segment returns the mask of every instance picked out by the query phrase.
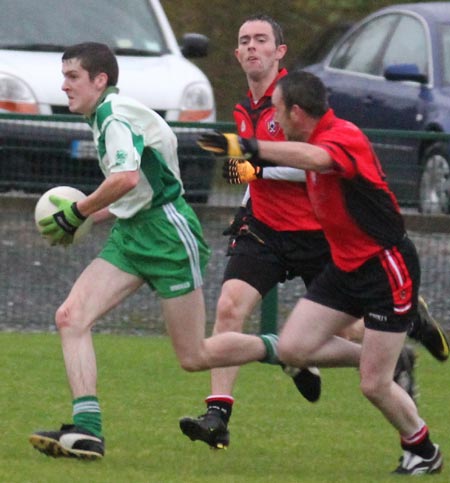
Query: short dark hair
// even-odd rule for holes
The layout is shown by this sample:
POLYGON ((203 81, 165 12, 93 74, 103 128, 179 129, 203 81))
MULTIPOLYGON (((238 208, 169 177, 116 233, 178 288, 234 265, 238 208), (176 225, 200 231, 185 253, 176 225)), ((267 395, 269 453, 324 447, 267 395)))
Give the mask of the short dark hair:
POLYGON ((272 28, 275 39, 275 43, 277 47, 282 44, 284 44, 284 37, 283 30, 280 24, 274 19, 268 15, 264 14, 255 14, 246 18, 242 23, 243 24, 247 22, 258 21, 266 22, 270 24, 272 28))
POLYGON ((315 118, 319 118, 323 116, 329 108, 326 88, 320 78, 309 72, 299 70, 291 72, 279 80, 277 84, 281 89, 281 93, 283 101, 287 109, 291 109, 295 105, 300 106, 306 113, 315 118))
POLYGON ((85 42, 70 46, 63 52, 62 61, 74 58, 80 59, 81 66, 87 71, 91 80, 101 73, 106 73, 108 77, 108 86, 115 86, 118 81, 118 76, 119 72, 117 60, 113 52, 106 44, 94 42, 85 42))

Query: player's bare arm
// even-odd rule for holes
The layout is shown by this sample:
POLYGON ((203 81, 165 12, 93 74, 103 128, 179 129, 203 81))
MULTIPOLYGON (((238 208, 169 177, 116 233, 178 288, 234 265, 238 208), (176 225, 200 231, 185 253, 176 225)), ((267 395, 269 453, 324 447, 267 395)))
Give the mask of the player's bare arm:
POLYGON ((99 186, 95 191, 83 200, 77 203, 77 207, 84 216, 88 216, 105 208, 122 197, 134 188, 135 188, 139 181, 139 173, 138 169, 133 171, 125 171, 109 175, 99 186))

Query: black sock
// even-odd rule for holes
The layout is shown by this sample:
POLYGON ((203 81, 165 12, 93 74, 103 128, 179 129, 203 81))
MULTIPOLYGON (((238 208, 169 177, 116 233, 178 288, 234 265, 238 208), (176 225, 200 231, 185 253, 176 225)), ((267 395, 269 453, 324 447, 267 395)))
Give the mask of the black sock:
POLYGON ((221 396, 210 395, 205 401, 207 404, 207 412, 217 412, 225 423, 227 425, 231 416, 234 399, 230 396, 221 396))
POLYGON ((429 437, 429 432, 427 426, 423 426, 413 437, 407 439, 405 438, 401 438, 401 445, 403 449, 419 456, 425 459, 431 459, 435 453, 435 448, 429 437))

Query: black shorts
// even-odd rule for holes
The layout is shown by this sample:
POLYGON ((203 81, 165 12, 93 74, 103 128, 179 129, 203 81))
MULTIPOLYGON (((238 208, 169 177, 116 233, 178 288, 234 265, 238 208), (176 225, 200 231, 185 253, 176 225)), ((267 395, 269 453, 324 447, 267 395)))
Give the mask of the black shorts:
POLYGON ((406 236, 401 243, 395 247, 385 250, 377 256, 368 261, 356 270, 351 272, 345 272, 337 268, 332 261, 315 280, 309 288, 305 298, 342 312, 349 314, 357 318, 364 317, 365 327, 376 330, 394 332, 402 332, 406 331, 417 314, 417 307, 418 291, 420 283, 420 267, 417 253, 414 245, 406 236))
POLYGON ((251 217, 247 229, 241 230, 239 235, 230 239, 228 253, 230 257, 225 270, 223 282, 232 279, 240 279, 254 287, 263 297, 275 286, 295 277, 301 277, 307 287, 311 284, 312 280, 323 270, 330 260, 329 246, 322 231, 276 231, 251 217))

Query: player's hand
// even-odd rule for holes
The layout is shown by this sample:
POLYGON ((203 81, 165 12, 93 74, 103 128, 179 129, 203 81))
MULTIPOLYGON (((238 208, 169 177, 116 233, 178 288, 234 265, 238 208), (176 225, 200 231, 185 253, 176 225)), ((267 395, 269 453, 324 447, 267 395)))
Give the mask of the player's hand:
POLYGON ((223 155, 234 158, 243 159, 249 159, 258 154, 257 140, 254 138, 246 139, 232 133, 222 133, 218 131, 214 131, 200 135, 197 142, 202 149, 212 152, 218 155, 223 155))
POLYGON ((234 217, 233 221, 231 223, 223 232, 223 236, 237 236, 242 226, 247 224, 246 216, 247 214, 247 208, 243 206, 240 206, 234 217))
POLYGON ((224 161, 222 172, 223 178, 226 179, 229 184, 239 184, 248 183, 262 177, 263 173, 263 168, 260 166, 256 166, 248 161, 236 159, 228 159, 224 161))
POLYGON ((73 236, 80 225, 85 221, 86 217, 80 213, 75 202, 67 199, 52 195, 49 200, 58 208, 57 212, 39 221, 39 225, 43 228, 42 235, 51 239, 51 245, 61 244, 65 246, 71 244, 73 241, 73 236))

